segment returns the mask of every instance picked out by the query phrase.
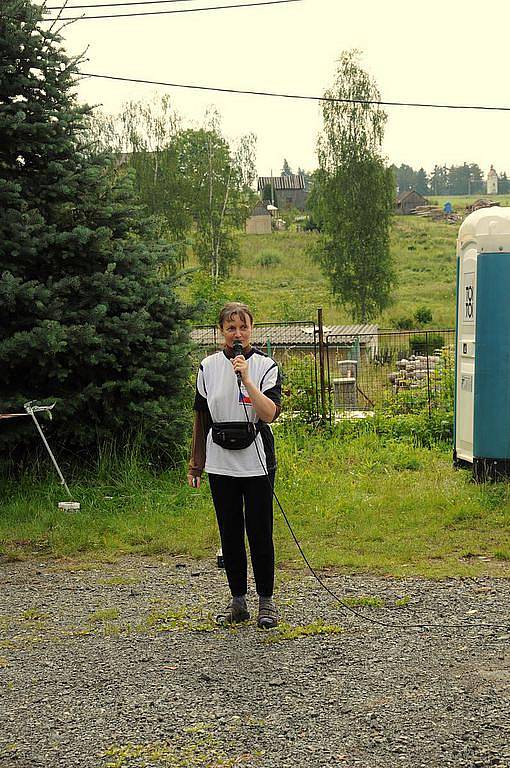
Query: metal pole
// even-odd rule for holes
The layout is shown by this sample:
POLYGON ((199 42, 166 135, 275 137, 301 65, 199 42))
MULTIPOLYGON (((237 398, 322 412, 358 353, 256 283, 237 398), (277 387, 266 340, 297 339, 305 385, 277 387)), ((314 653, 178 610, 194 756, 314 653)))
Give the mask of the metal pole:
POLYGON ((47 450, 56 469, 61 480, 61 484, 64 486, 67 493, 70 499, 72 499, 72 496, 60 469, 54 456, 47 441, 41 428, 36 418, 33 410, 31 406, 27 404, 25 408, 27 412, 32 418, 47 450))
POLYGON ((428 333, 426 330, 425 335, 426 345, 427 367, 427 383, 428 405, 428 411, 429 419, 431 416, 431 401, 430 378, 430 367, 429 358, 428 337, 428 333))
POLYGON ((324 358, 324 351, 325 353, 324 344, 323 321, 323 312, 322 308, 318 308, 319 345, 320 380, 322 414, 323 419, 327 419, 326 404, 326 390, 325 381, 324 358))
POLYGON ((314 392, 315 399, 316 413, 317 418, 319 418, 319 385, 317 373, 317 339, 318 331, 314 321, 313 326, 313 351, 314 365, 312 373, 312 384, 314 392))
MULTIPOLYGON (((333 418, 333 411, 336 418, 336 409, 332 406, 331 389, 332 391, 331 382, 330 357, 329 336, 327 336, 326 339, 327 368, 328 394, 328 398, 329 420, 331 425, 333 418)), ((334 407, 334 401, 333 404, 334 407)))

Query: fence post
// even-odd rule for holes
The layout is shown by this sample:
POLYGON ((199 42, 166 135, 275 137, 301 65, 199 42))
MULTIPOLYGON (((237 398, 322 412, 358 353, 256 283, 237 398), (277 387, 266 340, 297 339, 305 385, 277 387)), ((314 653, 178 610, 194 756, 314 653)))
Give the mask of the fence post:
POLYGON ((426 350, 427 364, 427 384, 428 406, 428 413, 429 419, 431 416, 431 399, 430 376, 430 368, 428 338, 428 333, 426 330, 425 335, 426 350))
POLYGON ((326 421, 327 417, 326 392, 324 359, 325 353, 323 319, 323 312, 322 308, 318 308, 318 319, 319 341, 319 357, 320 379, 321 400, 322 418, 326 421))

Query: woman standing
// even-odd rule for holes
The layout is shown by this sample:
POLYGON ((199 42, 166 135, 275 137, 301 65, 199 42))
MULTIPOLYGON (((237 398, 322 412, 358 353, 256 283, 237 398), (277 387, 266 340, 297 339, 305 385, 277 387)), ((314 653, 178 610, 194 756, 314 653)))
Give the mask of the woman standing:
POLYGON ((258 627, 271 628, 277 626, 278 616, 273 599, 274 574, 273 515, 272 494, 276 468, 273 433, 269 425, 280 413, 281 381, 277 363, 250 344, 253 327, 253 315, 247 305, 232 301, 224 306, 219 315, 219 327, 225 342, 224 349, 202 360, 197 377, 192 453, 189 465, 188 482, 192 487, 199 487, 202 470, 207 472, 220 533, 225 568, 232 598, 227 608, 218 618, 219 623, 237 623, 251 618, 246 604, 247 582, 247 558, 245 544, 245 528, 247 534, 257 592, 259 597, 258 627), (235 353, 235 346, 241 344, 243 354, 235 353))

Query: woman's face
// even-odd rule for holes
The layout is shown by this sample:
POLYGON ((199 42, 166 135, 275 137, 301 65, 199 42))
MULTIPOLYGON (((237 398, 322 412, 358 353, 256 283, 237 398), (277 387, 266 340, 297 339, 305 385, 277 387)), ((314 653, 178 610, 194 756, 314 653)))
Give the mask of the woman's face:
POLYGON ((231 348, 236 340, 242 344, 243 348, 249 345, 252 332, 252 327, 250 319, 246 314, 243 321, 239 315, 234 315, 231 319, 226 321, 221 328, 221 332, 225 340, 226 345, 231 348))

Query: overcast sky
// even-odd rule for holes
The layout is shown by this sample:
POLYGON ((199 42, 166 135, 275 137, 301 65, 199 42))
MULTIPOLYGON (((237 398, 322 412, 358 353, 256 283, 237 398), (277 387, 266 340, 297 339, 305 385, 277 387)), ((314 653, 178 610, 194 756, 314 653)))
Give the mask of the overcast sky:
MULTIPOLYGON (((432 1, 423 4, 390 0, 304 0, 281 5, 133 18, 79 21, 66 28, 63 33, 69 53, 77 53, 88 47, 88 63, 81 68, 94 73, 213 86, 321 95, 331 83, 340 51, 356 47, 363 51, 362 63, 375 79, 384 100, 510 106, 508 32, 510 25, 510 0, 493 0, 488 6, 468 0, 432 1)), ((222 115, 224 133, 231 138, 253 131, 258 137, 257 166, 260 175, 279 174, 285 156, 294 170, 299 166, 311 171, 316 166, 315 147, 320 124, 319 104, 270 98, 216 94, 87 79, 79 83, 79 100, 102 105, 106 111, 117 112, 124 101, 151 97, 158 92, 170 92, 175 108, 188 123, 198 124, 206 108, 214 104, 222 115)), ((431 170, 435 163, 477 162, 485 174, 492 162, 498 171, 510 171, 510 113, 389 108, 384 150, 390 162, 431 170)), ((188 8, 233 3, 242 0, 196 0, 159 6, 125 7, 123 11, 188 8)), ((108 0, 69 0, 70 4, 104 2, 108 0)))

